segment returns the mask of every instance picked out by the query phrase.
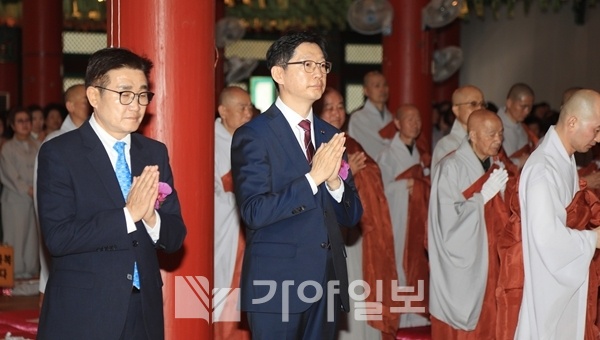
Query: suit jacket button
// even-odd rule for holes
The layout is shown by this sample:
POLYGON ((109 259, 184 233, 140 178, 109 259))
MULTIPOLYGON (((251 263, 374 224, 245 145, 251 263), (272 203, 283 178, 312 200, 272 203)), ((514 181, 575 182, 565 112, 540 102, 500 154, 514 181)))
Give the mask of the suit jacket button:
POLYGON ((350 202, 349 201, 345 201, 345 205, 348 209, 350 206, 350 202))
POLYGON ((323 242, 320 244, 321 248, 326 248, 327 246, 328 245, 324 242, 323 242))
POLYGON ((324 211, 324 217, 327 217, 327 211, 324 211))
POLYGON ((127 274, 127 278, 128 280, 132 280, 133 278, 132 274, 127 274))
POLYGON ((132 243, 134 247, 137 247, 139 243, 138 242, 137 240, 134 240, 132 243))
POLYGON ((305 210, 305 206, 302 206, 301 209, 301 211, 304 211, 305 210))

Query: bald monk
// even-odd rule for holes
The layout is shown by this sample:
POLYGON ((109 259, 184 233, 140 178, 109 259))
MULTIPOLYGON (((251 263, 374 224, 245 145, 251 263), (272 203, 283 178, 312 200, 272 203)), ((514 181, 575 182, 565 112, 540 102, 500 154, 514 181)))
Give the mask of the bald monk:
POLYGON ((477 87, 468 85, 457 89, 453 94, 452 99, 452 111, 456 117, 449 135, 445 136, 437 143, 432 155, 431 165, 432 171, 442 158, 451 152, 457 149, 460 144, 467 135, 467 122, 472 112, 487 107, 482 93, 477 87))
MULTIPOLYGON (((230 152, 233 134, 236 129, 250 120, 252 116, 252 105, 248 93, 241 88, 232 86, 226 88, 221 92, 218 110, 220 117, 215 120, 214 213, 214 288, 239 288, 241 269, 245 244, 242 229, 234 195, 231 168, 230 152)), ((215 339, 249 339, 249 331, 241 331, 239 322, 215 322, 215 339)), ((230 294, 229 298, 215 307, 214 320, 231 320, 231 315, 235 315, 237 304, 237 296, 230 294)))
POLYGON ((523 297, 517 326, 516 339, 584 339, 584 333, 590 264, 596 250, 600 247, 598 234, 600 230, 577 230, 566 228, 566 208, 580 189, 573 153, 586 152, 600 140, 600 94, 591 90, 580 90, 573 94, 562 107, 557 125, 549 129, 542 142, 532 154, 522 170, 519 187, 524 269, 523 297))
POLYGON ((499 262, 496 247, 496 236, 508 220, 508 213, 502 195, 508 180, 507 170, 495 158, 502 145, 503 128, 500 119, 492 111, 478 110, 471 114, 468 121, 468 134, 456 151, 441 160, 433 172, 428 224, 428 243, 430 266, 430 308, 433 339, 495 339, 496 304, 495 289, 498 276, 499 262))
MULTIPOLYGON (((347 251, 348 281, 363 280, 368 283, 370 287, 376 287, 378 279, 383 284, 382 289, 387 292, 391 291, 391 282, 398 279, 397 272, 389 269, 396 267, 391 219, 381 177, 381 172, 376 162, 364 152, 362 146, 351 137, 347 135, 345 144, 348 155, 348 162, 353 175, 356 187, 361 199, 364 211, 359 223, 356 228, 342 228, 347 251)), ((393 340, 397 331, 400 317, 399 313, 392 313, 390 307, 403 307, 402 302, 394 302, 389 294, 383 294, 382 299, 382 320, 358 321, 351 312, 347 317, 341 316, 337 340, 351 340, 374 339, 393 340)), ((343 128, 346 118, 344 101, 340 93, 332 88, 326 88, 321 98, 313 104, 313 112, 326 122, 339 129, 343 128)), ((365 302, 376 302, 376 295, 372 290, 365 302)), ((351 310, 356 310, 355 300, 350 298, 351 310)))
POLYGON ((517 83, 512 86, 508 93, 506 101, 506 106, 499 108, 497 115, 501 118, 504 128, 504 136, 503 147, 506 153, 514 164, 521 168, 537 144, 539 139, 535 135, 523 122, 530 112, 533 106, 534 98, 534 92, 529 86, 523 83, 517 83))
MULTIPOLYGON (((421 131, 421 115, 418 109, 412 104, 404 104, 397 109, 394 123, 397 131, 389 146, 383 149, 376 159, 381 171, 387 199, 390 209, 394 234, 394 241, 396 265, 400 286, 411 286, 417 288, 419 278, 428 284, 428 266, 424 241, 430 185, 428 176, 429 170, 422 158, 428 157, 416 147, 416 140, 421 131)), ((427 312, 422 315, 408 313, 401 316, 400 327, 411 327, 429 325, 427 312)), ((425 303, 429 300, 426 293, 425 303)))
POLYGON ((392 113, 387 109, 386 105, 389 95, 389 89, 387 81, 384 75, 377 71, 371 71, 364 76, 363 87, 363 92, 367 99, 363 107, 351 114, 348 129, 348 135, 355 139, 364 149, 371 158, 375 158, 382 149, 390 143, 390 137, 380 135, 380 130, 388 125, 393 119, 392 113))
MULTIPOLYGON (((578 173, 581 179, 585 180, 589 189, 600 189, 600 158, 598 155, 599 148, 596 146, 585 153, 575 153, 575 158, 578 169, 578 173)), ((561 108, 575 92, 584 89, 580 87, 571 87, 564 91, 561 104, 561 108)), ((596 192, 597 196, 600 192, 596 192)))

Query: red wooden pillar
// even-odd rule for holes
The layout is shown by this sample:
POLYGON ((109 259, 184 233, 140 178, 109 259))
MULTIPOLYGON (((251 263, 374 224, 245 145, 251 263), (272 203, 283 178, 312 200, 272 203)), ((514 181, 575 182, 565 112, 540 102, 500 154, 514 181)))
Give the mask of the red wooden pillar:
MULTIPOLYGON (((445 47, 452 46, 460 47, 460 30, 461 20, 457 19, 450 24, 446 26, 436 29, 436 38, 434 43, 435 49, 441 49, 445 47)), ((438 103, 445 101, 451 101, 453 92, 459 87, 459 71, 441 83, 434 83, 433 92, 433 100, 438 103)))
POLYGON ((213 202, 215 81, 214 72, 215 51, 214 46, 215 2, 192 0, 124 0, 107 1, 108 45, 120 46, 146 56, 155 63, 150 79, 151 90, 157 93, 147 111, 149 122, 143 130, 144 134, 164 142, 168 148, 183 215, 188 230, 183 249, 176 254, 161 255, 164 282, 165 324, 166 339, 212 339, 212 327, 206 320, 197 318, 175 318, 175 276, 202 276, 213 282, 213 202))
POLYGON ((423 127, 418 141, 429 150, 431 149, 431 127, 431 123, 432 89, 431 63, 432 57, 430 31, 422 31, 421 10, 430 0, 391 0, 394 10, 394 17, 391 35, 383 37, 383 63, 382 68, 389 85, 390 93, 388 108, 394 112, 402 104, 411 103, 415 105, 421 113, 423 127))
MULTIPOLYGON (((225 48, 220 48, 214 52, 217 53, 219 58, 216 65, 215 70, 215 102, 217 106, 219 101, 221 91, 225 88, 225 76, 224 72, 225 58, 225 48)), ((221 19, 225 17, 225 5, 224 1, 216 1, 215 19, 215 23, 221 19)), ((214 111, 213 114, 217 114, 214 111)), ((249 93, 249 87, 248 90, 249 93)))
MULTIPOLYGON (((4 27, 0 27, 0 92, 9 92, 9 103, 12 108, 17 105, 19 101, 19 89, 20 79, 19 74, 20 46, 21 36, 19 28, 6 26, 4 27)), ((0 108, 1 111, 5 108, 0 108)))
MULTIPOLYGON (((0 92, 9 92, 9 103, 10 107, 14 107, 18 104, 19 86, 19 81, 18 62, 8 62, 0 61, 0 92)), ((0 110, 4 110, 3 106, 0 110)))
POLYGON ((51 102, 62 103, 63 97, 62 74, 61 70, 62 62, 62 31, 63 23, 62 0, 22 0, 22 7, 23 18, 22 22, 23 64, 23 105, 38 104, 43 106, 51 102))

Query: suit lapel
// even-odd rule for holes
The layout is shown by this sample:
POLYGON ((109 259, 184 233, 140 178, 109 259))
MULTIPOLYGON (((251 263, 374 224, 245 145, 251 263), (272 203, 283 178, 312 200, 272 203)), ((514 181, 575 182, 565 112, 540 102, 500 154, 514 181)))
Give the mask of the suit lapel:
POLYGON ((315 151, 319 148, 322 143, 328 142, 327 138, 325 134, 325 122, 315 115, 313 115, 314 126, 315 146, 315 151))
POLYGON ((123 206, 125 202, 116 176, 115 171, 103 145, 99 138, 91 127, 88 120, 78 130, 80 133, 84 145, 90 149, 90 151, 87 155, 87 159, 106 189, 114 203, 118 206, 123 206))
POLYGON ((297 172, 304 174, 310 171, 310 166, 306 160, 306 156, 299 144, 287 120, 277 107, 274 104, 265 114, 272 118, 269 125, 276 137, 276 141, 281 145, 291 162, 290 164, 294 164, 294 169, 297 169, 297 172))
POLYGON ((131 133, 131 147, 130 152, 132 176, 139 176, 142 172, 146 164, 147 163, 143 161, 148 157, 141 143, 139 142, 137 134, 131 133))

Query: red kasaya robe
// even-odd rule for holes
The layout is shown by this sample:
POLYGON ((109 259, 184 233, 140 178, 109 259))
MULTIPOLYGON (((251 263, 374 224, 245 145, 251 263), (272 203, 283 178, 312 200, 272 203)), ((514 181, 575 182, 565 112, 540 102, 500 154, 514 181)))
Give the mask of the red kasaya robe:
MULTIPOLYGON (((489 258, 488 256, 488 265, 487 280, 482 309, 480 315, 476 328, 471 331, 458 330, 432 316, 431 320, 432 324, 432 339, 437 340, 491 340, 495 339, 496 325, 496 303, 495 290, 498 277, 500 263, 497 251, 497 239, 500 233, 504 228, 509 218, 507 207, 500 192, 484 205, 484 215, 487 233, 489 258)), ((497 164, 493 164, 484 175, 463 192, 463 196, 467 199, 471 198, 474 193, 479 193, 494 169, 500 168, 497 164)))
MULTIPOLYGON (((393 340, 397 331, 400 317, 399 313, 391 313, 391 307, 401 307, 400 302, 392 301, 391 290, 391 284, 393 280, 398 280, 394 252, 393 233, 391 219, 380 170, 376 162, 367 155, 366 167, 354 175, 355 184, 363 207, 363 214, 358 227, 362 229, 363 273, 363 280, 368 283, 372 290, 364 302, 382 302, 382 320, 367 320, 369 325, 381 331, 383 340, 393 340), (383 292, 381 301, 376 301, 376 294, 377 280, 381 280, 383 292)), ((365 151, 358 142, 346 135, 346 150, 348 154, 365 151)))
POLYGON ((511 155, 508 157, 513 158, 517 158, 526 153, 529 154, 533 152, 537 145, 539 141, 539 137, 532 131, 531 130, 526 124, 522 123, 521 124, 523 128, 527 134, 529 142, 526 144, 520 149, 516 151, 511 155))
MULTIPOLYGON (((496 294, 498 306, 497 330, 496 335, 497 340, 513 340, 517 326, 519 313, 523 294, 524 272, 520 211, 520 205, 518 195, 518 182, 511 198, 511 214, 509 222, 499 238, 498 249, 501 261, 500 272, 496 294)), ((580 179, 580 191, 576 193, 570 205, 566 208, 567 214, 567 227, 578 230, 595 229, 600 223, 600 201, 594 193, 588 189, 585 181, 580 179)), ((598 304, 598 289, 600 285, 600 262, 597 250, 590 264, 590 269, 585 330, 585 340, 597 340, 600 332, 596 324, 598 304)))
MULTIPOLYGON (((424 297, 423 301, 412 301, 411 307, 425 307, 425 312, 420 314, 429 318, 429 264, 426 246, 427 224, 429 199, 431 186, 431 181, 429 176, 424 176, 423 171, 423 166, 420 164, 416 164, 397 176, 395 180, 409 179, 413 177, 414 181, 412 192, 409 197, 408 208, 408 214, 406 226, 406 236, 405 240, 403 266, 406 278, 406 286, 417 289, 419 280, 424 281, 424 297)), ((425 159, 432 160, 426 153, 421 159, 425 159)))

